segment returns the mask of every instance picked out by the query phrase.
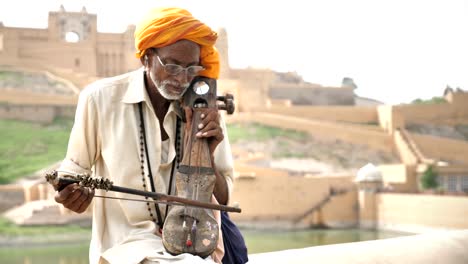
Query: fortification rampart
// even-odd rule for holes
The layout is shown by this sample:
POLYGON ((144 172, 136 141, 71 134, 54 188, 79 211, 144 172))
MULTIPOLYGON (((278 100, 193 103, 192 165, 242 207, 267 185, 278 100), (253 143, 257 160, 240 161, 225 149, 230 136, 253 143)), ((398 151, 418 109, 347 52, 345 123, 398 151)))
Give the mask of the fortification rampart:
POLYGON ((395 147, 402 163, 407 164, 414 165, 421 161, 420 160, 411 145, 406 136, 408 134, 404 134, 401 130, 396 130, 393 136, 394 138, 395 147))
MULTIPOLYGON (((330 188, 344 189, 353 188, 352 176, 320 176, 314 177, 290 176, 287 171, 282 171, 245 165, 236 164, 235 170, 241 175, 235 179, 235 189, 230 202, 238 202, 243 210, 242 214, 231 214, 231 217, 237 221, 291 221, 299 216, 314 206, 330 194, 330 188)), ((349 193, 332 198, 323 209, 321 213, 321 220, 329 225, 348 226, 354 226, 357 222, 357 216, 354 210, 357 200, 356 191, 350 191, 349 193)), ((313 216, 306 220, 308 225, 313 225, 315 220, 313 216)))
POLYGON ((0 51, 0 61, 4 65, 20 66, 31 60, 39 61, 50 67, 66 69, 78 73, 83 73, 88 76, 108 76, 117 75, 130 70, 135 69, 142 64, 134 57, 133 38, 134 27, 129 26, 122 34, 97 32, 97 15, 88 13, 84 8, 81 12, 67 12, 62 6, 58 12, 49 12, 47 29, 20 28, 0 26, 0 33, 3 37, 2 53, 0 51), (68 40, 65 35, 70 32, 76 33, 77 37, 76 42, 68 40))
POLYGON ((422 232, 431 229, 468 229, 468 221, 465 220, 468 213, 468 196, 451 196, 416 194, 379 193, 376 198, 378 203, 378 224, 379 228, 413 232, 422 232))
POLYGON ((53 122, 54 118, 60 117, 73 118, 75 113, 75 106, 45 105, 30 105, 12 104, 0 103, 0 119, 8 119, 17 120, 30 121, 47 124, 53 122))
POLYGON ((414 193, 419 192, 418 183, 418 176, 416 172, 416 165, 398 164, 387 164, 378 166, 380 173, 381 171, 384 188, 393 192, 414 193))
POLYGON ((366 124, 378 124, 378 119, 376 107, 343 106, 288 106, 275 104, 277 105, 272 105, 265 110, 269 113, 276 114, 318 120, 333 121, 366 124))
POLYGON ((7 210, 16 206, 20 206, 21 205, 26 201, 25 198, 25 188, 20 184, 11 184, 9 185, 0 185, 0 201, 2 201, 0 204, 0 212, 2 213, 7 210))
POLYGON ((412 139, 416 144, 423 155, 431 159, 446 161, 450 164, 461 164, 468 164, 468 142, 464 141, 443 138, 432 136, 413 133, 409 133, 412 139))
MULTIPOLYGON (((449 103, 442 103, 440 104, 414 105, 408 105, 394 106, 395 110, 401 113, 404 119, 406 124, 415 123, 442 124, 446 125, 463 124, 468 124, 468 107, 460 105, 456 105, 449 103)), ((468 105, 468 98, 465 104, 468 105)))
POLYGON ((354 105, 354 90, 349 87, 326 87, 318 86, 309 87, 305 85, 301 86, 293 83, 275 83, 270 85, 268 93, 269 97, 275 99, 290 99, 294 105, 354 105))

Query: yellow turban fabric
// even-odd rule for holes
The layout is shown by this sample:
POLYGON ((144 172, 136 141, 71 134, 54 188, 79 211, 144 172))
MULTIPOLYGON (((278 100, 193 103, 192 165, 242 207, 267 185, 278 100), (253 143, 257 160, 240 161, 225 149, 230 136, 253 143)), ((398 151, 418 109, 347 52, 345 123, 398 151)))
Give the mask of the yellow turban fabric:
POLYGON ((217 33, 211 30, 211 28, 193 17, 191 13, 186 10, 179 8, 157 8, 150 11, 136 27, 135 34, 135 46, 137 50, 136 57, 138 58, 142 57, 147 49, 153 47, 157 48, 169 45, 183 39, 193 41, 201 46, 200 55, 201 64, 205 67, 204 71, 200 72, 201 76, 218 79, 220 69, 218 52, 214 46, 217 39, 217 33))

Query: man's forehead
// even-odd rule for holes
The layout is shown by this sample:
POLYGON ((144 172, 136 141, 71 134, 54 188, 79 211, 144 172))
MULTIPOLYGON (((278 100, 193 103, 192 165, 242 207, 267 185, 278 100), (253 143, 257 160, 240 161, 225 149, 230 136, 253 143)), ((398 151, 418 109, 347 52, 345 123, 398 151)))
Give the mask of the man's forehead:
POLYGON ((159 48, 157 50, 158 55, 168 59, 181 60, 198 60, 200 56, 200 47, 197 43, 187 40, 182 40, 167 46, 159 48))

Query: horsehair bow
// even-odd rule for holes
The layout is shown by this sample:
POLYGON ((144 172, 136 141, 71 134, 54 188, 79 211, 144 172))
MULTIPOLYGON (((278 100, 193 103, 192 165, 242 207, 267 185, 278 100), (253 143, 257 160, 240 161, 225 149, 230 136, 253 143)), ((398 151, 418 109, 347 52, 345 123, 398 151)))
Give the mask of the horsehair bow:
MULTIPOLYGON (((240 213, 241 209, 236 207, 232 207, 223 205, 209 203, 183 198, 177 196, 139 190, 123 187, 113 185, 113 182, 108 179, 105 179, 101 177, 93 177, 86 173, 82 174, 79 174, 66 171, 58 171, 54 170, 46 173, 45 177, 46 181, 52 185, 54 189, 60 191, 68 185, 71 184, 76 183, 83 187, 87 187, 93 189, 98 189, 147 197, 152 198, 154 203, 158 203, 175 205, 195 207, 215 210, 240 213), (58 172, 62 172, 68 174, 65 176, 58 176, 58 172)), ((141 200, 121 198, 102 196, 96 196, 94 197, 117 199, 135 201, 140 201, 149 202, 145 200, 141 200)))

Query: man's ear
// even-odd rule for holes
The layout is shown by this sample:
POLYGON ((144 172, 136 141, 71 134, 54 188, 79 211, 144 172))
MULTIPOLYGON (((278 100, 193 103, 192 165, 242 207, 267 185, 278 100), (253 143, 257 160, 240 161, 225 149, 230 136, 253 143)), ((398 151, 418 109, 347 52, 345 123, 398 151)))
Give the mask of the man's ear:
POLYGON ((140 61, 144 67, 147 67, 148 60, 147 55, 146 53, 144 56, 140 57, 140 61))
POLYGON ((144 56, 140 57, 140 60, 142 64, 144 67, 148 67, 149 61, 149 57, 151 57, 154 53, 154 52, 152 48, 147 49, 144 53, 144 56))

